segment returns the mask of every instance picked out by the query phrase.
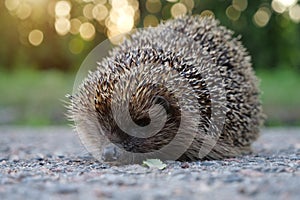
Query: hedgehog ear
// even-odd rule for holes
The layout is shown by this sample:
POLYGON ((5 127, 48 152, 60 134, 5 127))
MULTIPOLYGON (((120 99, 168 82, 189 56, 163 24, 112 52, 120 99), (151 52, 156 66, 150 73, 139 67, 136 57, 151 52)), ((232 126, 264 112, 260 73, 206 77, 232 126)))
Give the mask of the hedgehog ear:
POLYGON ((159 104, 163 106, 166 110, 167 111, 169 111, 170 107, 170 104, 163 96, 157 95, 153 97, 152 100, 153 104, 159 104))

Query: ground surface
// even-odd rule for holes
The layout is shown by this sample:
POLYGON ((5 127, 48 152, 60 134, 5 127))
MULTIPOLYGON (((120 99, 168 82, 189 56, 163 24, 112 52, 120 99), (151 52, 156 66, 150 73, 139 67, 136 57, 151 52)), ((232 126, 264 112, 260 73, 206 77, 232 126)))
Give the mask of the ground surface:
POLYGON ((209 161, 189 163, 168 162, 165 170, 151 169, 138 165, 134 165, 119 167, 109 167, 94 160, 88 155, 70 128, 55 127, 34 129, 28 128, 22 128, 0 127, 0 199, 73 199, 136 199, 216 199, 293 199, 300 199, 300 129, 266 129, 258 141, 254 145, 255 151, 253 155, 221 161, 209 161))

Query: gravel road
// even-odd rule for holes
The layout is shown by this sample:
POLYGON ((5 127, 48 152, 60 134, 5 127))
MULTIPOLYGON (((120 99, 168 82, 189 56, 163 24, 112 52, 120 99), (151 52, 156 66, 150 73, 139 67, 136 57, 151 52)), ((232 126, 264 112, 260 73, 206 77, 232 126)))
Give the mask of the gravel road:
POLYGON ((13 199, 70 199, 74 200, 79 199, 131 199, 135 200, 144 199, 226 199, 300 199, 300 129, 279 128, 263 130, 260 138, 253 146, 255 152, 251 155, 219 161, 210 161, 187 163, 176 162, 172 161, 166 162, 167 166, 164 170, 151 169, 138 165, 131 165, 119 167, 112 167, 98 162, 89 156, 72 130, 66 127, 29 128, 21 127, 0 127, 0 200, 13 199))

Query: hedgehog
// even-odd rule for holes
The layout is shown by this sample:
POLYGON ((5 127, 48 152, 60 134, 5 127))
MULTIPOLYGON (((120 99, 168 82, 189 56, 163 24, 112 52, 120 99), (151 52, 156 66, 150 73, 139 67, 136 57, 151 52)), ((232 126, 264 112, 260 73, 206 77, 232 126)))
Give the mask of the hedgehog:
POLYGON ((77 92, 73 93, 68 109, 70 120, 74 121, 77 133, 86 149, 96 158, 103 162, 115 164, 124 164, 141 163, 144 159, 154 158, 164 160, 190 161, 220 159, 228 158, 251 153, 251 144, 259 137, 259 129, 263 122, 264 117, 260 100, 260 91, 258 85, 258 81, 251 64, 251 57, 240 41, 240 37, 234 37, 232 31, 220 25, 219 21, 212 17, 190 16, 185 16, 160 23, 157 27, 151 27, 139 30, 130 35, 119 45, 111 50, 108 56, 99 61, 95 70, 90 72, 79 87, 77 92))

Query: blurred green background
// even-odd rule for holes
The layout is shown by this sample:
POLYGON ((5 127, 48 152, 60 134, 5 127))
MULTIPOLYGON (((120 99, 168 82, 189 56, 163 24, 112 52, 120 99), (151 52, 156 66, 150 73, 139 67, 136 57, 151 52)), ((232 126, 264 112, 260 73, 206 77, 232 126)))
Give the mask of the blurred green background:
POLYGON ((139 0, 17 0, 1 0, 0 6, 0 124, 37 125, 59 125, 68 123, 64 115, 66 109, 64 108, 65 94, 71 93, 76 73, 84 59, 93 48, 108 37, 114 44, 123 39, 116 36, 130 31, 136 27, 156 26, 160 21, 186 14, 213 15, 220 20, 222 24, 235 31, 235 35, 242 35, 242 42, 248 48, 253 60, 253 65, 259 78, 261 79, 262 97, 265 112, 268 116, 266 126, 287 126, 300 125, 300 3, 296 0, 139 0))

